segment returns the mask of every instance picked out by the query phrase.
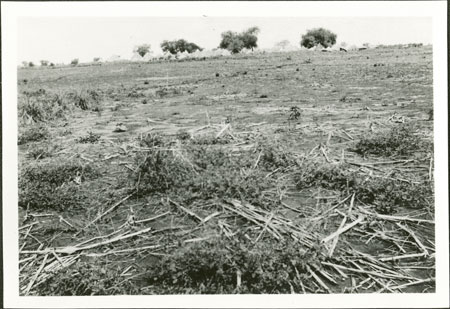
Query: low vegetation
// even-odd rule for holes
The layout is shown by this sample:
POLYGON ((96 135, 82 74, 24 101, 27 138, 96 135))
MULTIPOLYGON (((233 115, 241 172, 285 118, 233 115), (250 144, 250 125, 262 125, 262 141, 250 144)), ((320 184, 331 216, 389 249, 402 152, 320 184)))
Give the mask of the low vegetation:
POLYGON ((42 143, 34 143, 29 146, 27 154, 32 158, 36 160, 44 159, 46 158, 53 157, 56 152, 60 149, 59 145, 48 142, 44 142, 42 143))
POLYGON ((365 204, 374 205, 377 212, 384 214, 391 214, 403 209, 416 209, 429 210, 434 206, 433 192, 429 183, 425 180, 418 184, 407 181, 389 178, 374 178, 370 179, 365 175, 361 175, 355 171, 351 171, 350 166, 341 164, 332 165, 314 164, 315 163, 302 167, 302 171, 296 174, 295 179, 296 185, 299 190, 315 186, 319 186, 323 188, 339 192, 343 195, 354 194, 359 201, 365 204))
POLYGON ((393 156, 405 156, 410 155, 419 151, 424 151, 429 150, 430 144, 425 141, 418 135, 414 126, 410 124, 402 124, 395 126, 387 132, 381 133, 374 133, 364 137, 358 142, 353 150, 362 155, 373 155, 390 157, 393 156))
POLYGON ((70 296, 112 295, 125 293, 128 294, 135 294, 139 291, 128 281, 122 279, 121 274, 124 270, 118 269, 112 270, 107 268, 107 263, 99 261, 94 262, 93 261, 79 263, 71 268, 67 268, 43 283, 37 287, 41 295, 70 296))
POLYGON ((133 176, 137 190, 141 194, 163 194, 184 203, 189 203, 201 200, 235 198, 244 200, 259 205, 264 205, 262 191, 270 188, 270 181, 263 179, 261 170, 251 170, 255 160, 244 155, 231 156, 223 149, 199 145, 191 146, 187 144, 184 148, 176 151, 158 150, 150 150, 144 154, 139 155, 136 159, 136 171, 133 176))
POLYGON ((26 127, 19 131, 18 140, 18 145, 21 145, 26 144, 32 142, 38 142, 46 139, 49 138, 50 134, 48 127, 44 125, 40 124, 34 124, 34 125, 27 127, 26 127))
POLYGON ((54 210, 67 211, 76 208, 88 207, 90 194, 85 182, 98 177, 99 173, 93 166, 70 162, 60 161, 56 159, 51 162, 35 163, 29 166, 22 171, 19 177, 19 205, 25 209, 44 210, 54 210))
POLYGON ((256 54, 204 61, 129 63, 66 67, 62 70, 41 68, 19 69, 19 182, 20 295, 230 294, 353 293, 435 292, 434 158, 431 140, 433 123, 426 114, 432 97, 431 50, 418 46, 416 50, 389 49, 330 53, 299 51, 288 54, 256 54), (406 82, 420 77, 421 82, 405 91, 406 82), (399 70, 398 76, 387 81, 384 77, 393 69, 399 70), (372 63, 386 63, 385 67, 374 67, 372 63))
POLYGON ((193 245, 160 260, 156 263, 149 266, 144 275, 148 285, 149 294, 241 294, 280 294, 299 293, 305 289, 309 276, 308 267, 320 267, 320 259, 323 259, 317 251, 313 250, 305 251, 299 244, 280 243, 272 241, 266 239, 256 244, 252 243, 242 235, 230 240, 226 238, 217 238, 193 245))
POLYGON ((102 96, 96 91, 91 89, 62 92, 54 92, 41 88, 37 88, 39 89, 23 91, 19 96, 18 103, 18 112, 19 120, 24 124, 28 123, 45 122, 59 119, 63 119, 67 117, 76 109, 97 111, 101 109, 102 96))
POLYGON ((97 143, 100 139, 101 135, 99 134, 94 133, 90 131, 87 134, 87 135, 79 137, 77 140, 78 143, 86 144, 88 143, 92 144, 97 143))
POLYGON ((19 119, 23 122, 36 122, 47 121, 65 117, 70 108, 65 99, 64 96, 57 93, 50 93, 46 90, 41 88, 34 91, 25 91, 19 96, 18 105, 18 113, 19 119))

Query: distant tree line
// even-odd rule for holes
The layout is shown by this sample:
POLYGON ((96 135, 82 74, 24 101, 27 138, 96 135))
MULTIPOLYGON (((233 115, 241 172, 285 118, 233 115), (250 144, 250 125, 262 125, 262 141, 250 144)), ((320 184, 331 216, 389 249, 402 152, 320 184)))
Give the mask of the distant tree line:
MULTIPOLYGON (((258 47, 258 35, 260 31, 259 27, 253 26, 241 32, 227 31, 221 33, 221 40, 218 48, 229 50, 233 55, 240 52, 244 49, 249 49, 253 50, 258 47)), ((337 35, 329 30, 322 28, 309 29, 301 38, 300 45, 307 48, 315 47, 320 44, 324 47, 331 47, 336 43, 337 35)), ((176 40, 164 40, 160 45, 161 49, 172 54, 182 53, 186 52, 191 53, 204 50, 200 46, 195 43, 182 39, 176 40)), ((133 51, 142 57, 151 52, 151 44, 142 44, 135 47, 133 51)), ((285 40, 277 43, 276 46, 284 48, 289 45, 289 41, 285 40)), ((41 66, 54 66, 54 64, 46 60, 40 60, 41 66)), ((32 62, 23 61, 22 64, 25 67, 32 67, 36 65, 32 62)), ((72 60, 70 64, 74 66, 78 65, 79 61, 77 58, 72 60)), ((96 57, 92 60, 96 62, 100 61, 100 57, 96 57)))

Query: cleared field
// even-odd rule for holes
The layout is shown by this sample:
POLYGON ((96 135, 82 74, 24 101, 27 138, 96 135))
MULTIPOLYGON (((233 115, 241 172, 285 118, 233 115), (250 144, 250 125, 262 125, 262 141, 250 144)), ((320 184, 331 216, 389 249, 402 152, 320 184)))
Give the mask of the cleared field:
POLYGON ((224 293, 308 293, 434 292, 434 232, 432 53, 431 46, 405 49, 387 48, 344 53, 332 52, 303 52, 237 56, 192 61, 106 64, 98 66, 20 69, 18 73, 19 97, 19 157, 20 271, 21 295, 48 295, 224 293))

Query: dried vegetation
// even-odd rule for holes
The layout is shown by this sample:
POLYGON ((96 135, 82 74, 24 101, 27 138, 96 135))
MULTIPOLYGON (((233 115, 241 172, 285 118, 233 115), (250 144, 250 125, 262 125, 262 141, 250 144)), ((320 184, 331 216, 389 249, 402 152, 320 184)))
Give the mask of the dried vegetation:
MULTIPOLYGON (((292 98, 265 107, 252 80, 257 74, 248 67, 246 77, 221 71, 220 76, 238 79, 234 87, 255 88, 255 95, 228 95, 240 92, 232 88, 224 94, 217 93, 214 71, 210 75, 214 81, 203 78, 197 94, 185 94, 185 85, 167 86, 163 77, 144 84, 157 108, 142 104, 142 96, 147 90, 124 85, 57 96, 46 90, 22 91, 19 101, 21 154, 19 170, 20 246, 20 295, 118 295, 125 294, 316 293, 433 292, 435 271, 433 159, 429 122, 418 121, 421 110, 402 124, 392 123, 385 106, 362 109, 356 92, 339 101, 339 91, 322 80, 314 90, 298 90, 297 84, 284 88, 291 79, 286 77, 269 97, 275 99, 286 91, 292 91, 292 98), (326 92, 339 106, 323 104, 293 95, 304 91, 326 92), (114 126, 127 120, 127 132, 113 132, 114 126), (50 145, 55 127, 66 132, 50 145), (120 110, 108 104, 116 99, 122 103, 120 110), (156 117, 159 108, 171 117, 156 117), (79 130, 78 138, 71 137, 72 130, 79 130), (210 99, 212 91, 219 99, 210 99), (287 108, 280 106, 289 100, 287 108), (87 126, 79 125, 82 118, 87 126)), ((306 57, 293 54, 290 63, 305 70, 331 56, 311 53, 306 57)), ((269 85, 278 82, 278 75, 268 82, 263 78, 282 72, 275 66, 257 76, 269 85)), ((354 76, 345 70, 333 83, 354 76)), ((235 59, 238 69, 253 57, 235 59)), ((185 62, 176 66, 202 66, 201 62, 185 62)), ((386 55, 372 54, 374 61, 385 61, 386 55)), ((317 65, 316 76, 330 76, 317 65)), ((285 64, 287 74, 301 74, 294 69, 285 64)), ((334 62, 347 64, 346 59, 336 58, 334 62)), ((33 78, 25 76, 29 80, 26 89, 33 85, 33 78)), ((377 67, 370 70, 384 70, 389 67, 377 67)), ((285 55, 275 61, 285 62, 285 55)), ((345 56, 358 58, 350 52, 345 56)))

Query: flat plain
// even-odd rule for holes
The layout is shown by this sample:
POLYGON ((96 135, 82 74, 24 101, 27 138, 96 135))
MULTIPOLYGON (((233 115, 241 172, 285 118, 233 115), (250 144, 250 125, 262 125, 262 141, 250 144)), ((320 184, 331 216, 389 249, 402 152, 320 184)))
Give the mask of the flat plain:
POLYGON ((20 295, 56 295, 329 293, 371 293, 434 292, 435 255, 434 230, 432 51, 431 46, 402 48, 395 46, 348 52, 311 52, 270 53, 190 60, 32 68, 18 69, 20 295))

